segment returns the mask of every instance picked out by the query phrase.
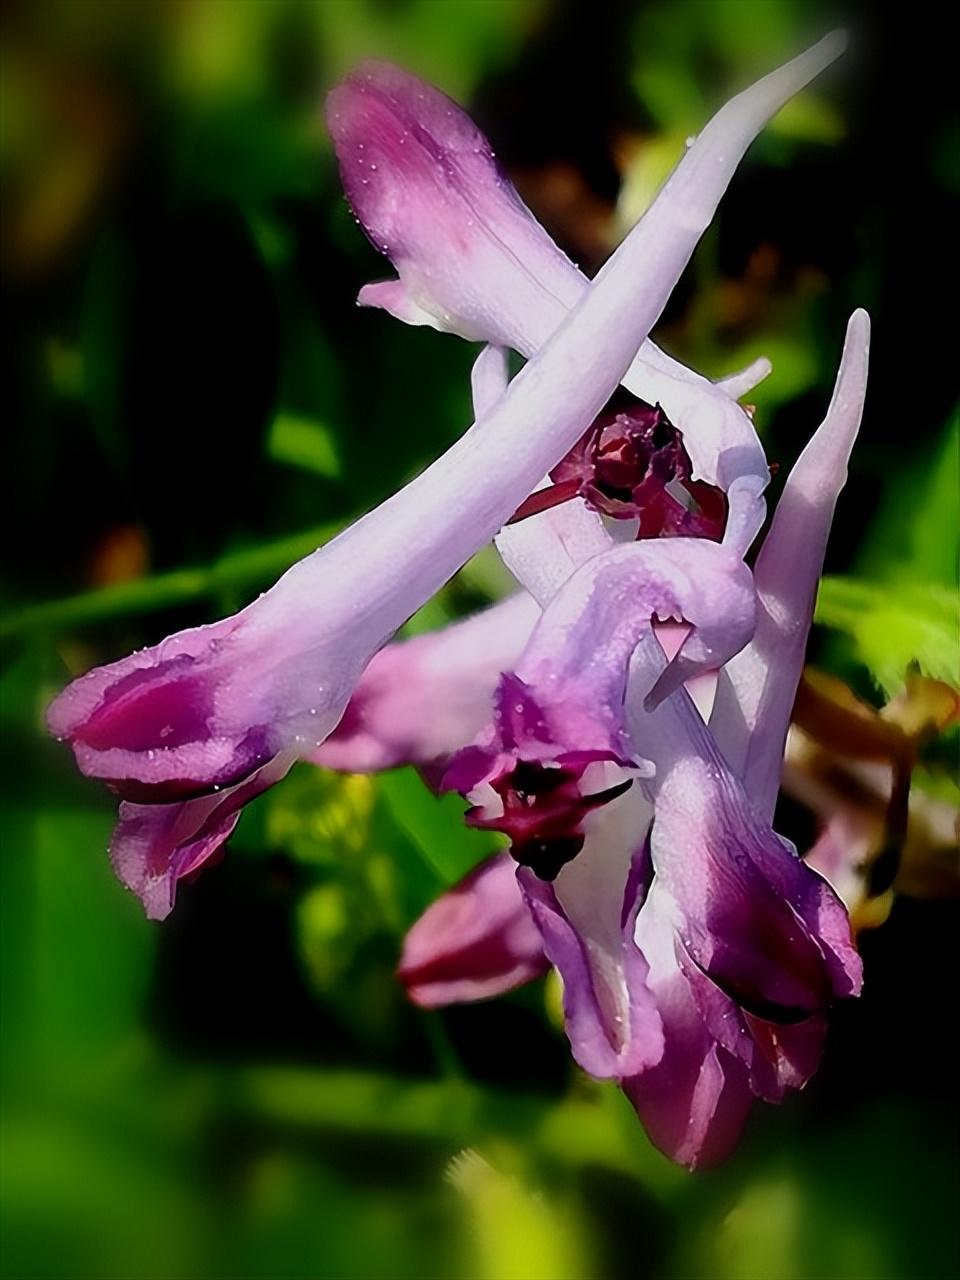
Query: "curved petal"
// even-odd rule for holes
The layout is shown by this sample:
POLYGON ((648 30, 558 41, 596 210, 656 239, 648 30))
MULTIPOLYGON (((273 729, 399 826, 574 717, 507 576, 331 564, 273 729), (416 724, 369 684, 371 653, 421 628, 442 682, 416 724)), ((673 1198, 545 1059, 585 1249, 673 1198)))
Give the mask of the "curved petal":
POLYGON ((645 891, 641 854, 633 857, 631 851, 643 842, 649 815, 634 791, 613 802, 592 818, 583 852, 560 872, 554 885, 547 884, 524 867, 517 876, 539 931, 547 958, 557 969, 563 981, 565 1025, 574 1058, 584 1070, 599 1078, 619 1078, 639 1072, 659 1060, 664 1050, 662 1024, 646 982, 648 964, 633 938, 635 922, 645 891))
POLYGON ((867 313, 859 309, 849 320, 839 372, 827 415, 790 473, 756 564, 755 577, 758 599, 757 629, 752 644, 731 662, 722 676, 711 724, 719 743, 763 817, 771 820, 779 787, 790 715, 801 674, 818 582, 836 502, 846 479, 848 460, 859 429, 866 391, 870 328, 867 313))
POLYGON ((791 846, 774 834, 757 815, 685 692, 678 692, 654 711, 636 711, 641 688, 663 664, 662 653, 649 638, 635 656, 628 703, 630 731, 656 766, 655 798, 656 815, 651 836, 652 859, 658 882, 677 906, 678 932, 688 955, 719 987, 751 1014, 780 1023, 798 1022, 825 1009, 832 1000, 859 992, 861 963, 852 943, 846 911, 828 884, 800 860, 791 846))
MULTIPOLYGON (((543 512, 517 525, 506 525, 496 537, 495 543, 504 563, 520 584, 542 606, 546 604, 580 564, 592 556, 609 548, 611 540, 599 515, 589 510, 581 500, 576 499, 558 508, 543 512)), ((474 412, 478 418, 495 404, 509 385, 506 353, 503 348, 487 345, 481 352, 474 364, 471 377, 474 412)), ((544 476, 537 488, 550 484, 550 476, 544 476)))
POLYGON ((493 997, 542 975, 548 968, 540 937, 517 883, 517 866, 506 853, 485 860, 457 885, 435 901, 410 929, 405 940, 397 975, 415 1004, 429 1008, 493 997))
POLYGON ((757 386, 771 374, 773 366, 767 357, 759 357, 743 369, 718 379, 716 385, 724 390, 727 395, 734 399, 739 399, 757 386))
POLYGON ((173 908, 178 881, 192 875, 215 856, 234 829, 243 806, 281 779, 294 763, 295 755, 288 753, 272 760, 238 784, 214 793, 180 803, 146 805, 124 802, 119 807, 119 820, 110 843, 111 862, 121 882, 140 897, 149 919, 163 920, 173 908))
POLYGON ((656 619, 685 621, 688 631, 668 670, 679 669, 679 682, 721 666, 746 643, 752 633, 754 602, 751 575, 741 561, 721 546, 702 539, 676 538, 618 545, 585 563, 569 580, 544 612, 514 672, 532 690, 542 706, 556 709, 551 721, 560 742, 594 748, 608 743, 616 756, 638 758, 624 743, 624 696, 631 657, 642 636, 649 635, 656 619))
POLYGON ((707 1167, 724 1159, 737 1143, 752 1100, 746 1066, 720 1045, 706 1025, 692 986, 677 961, 674 923, 655 882, 635 924, 636 940, 649 965, 647 982, 664 1026, 664 1051, 660 1060, 647 1069, 620 1081, 652 1141, 670 1158, 693 1169, 707 1167))
POLYGON ((406 764, 429 766, 445 759, 472 741, 489 721, 494 693, 501 674, 515 665, 541 612, 529 595, 521 593, 472 617, 439 630, 385 646, 367 666, 336 729, 309 758, 320 766, 346 772, 369 773, 406 764))
POLYGON ((125 778, 142 785, 141 800, 159 785, 163 799, 170 799, 169 784, 224 786, 288 748, 306 756, 322 742, 336 724, 365 665, 399 625, 489 539, 578 438, 608 398, 662 308, 725 187, 731 169, 695 161, 680 169, 643 220, 619 247, 566 320, 512 382, 487 415, 420 476, 349 529, 288 571, 272 589, 229 621, 182 634, 74 682, 51 706, 47 719, 53 734, 83 743, 82 767, 90 774, 117 782, 112 733, 84 742, 92 720, 103 714, 112 722, 113 700, 123 699, 117 715, 125 778), (241 756, 249 739, 252 751, 225 773, 219 756, 212 774, 208 767, 207 744, 221 737, 241 756), (171 728, 154 713, 168 704, 184 711, 171 728), (142 714, 152 731, 141 737, 127 736, 142 714), (162 762, 172 760, 172 778, 162 762))

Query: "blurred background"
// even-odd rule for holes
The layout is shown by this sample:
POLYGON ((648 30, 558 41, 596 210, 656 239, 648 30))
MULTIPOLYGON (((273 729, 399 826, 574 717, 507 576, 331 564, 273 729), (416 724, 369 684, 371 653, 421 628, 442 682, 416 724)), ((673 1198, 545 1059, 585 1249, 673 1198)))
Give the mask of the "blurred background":
MULTIPOLYGON (((804 1094, 778 1109, 757 1108, 739 1152, 717 1172, 688 1176, 654 1151, 619 1092, 582 1078, 569 1059, 550 982, 488 1004, 428 1015, 409 1007, 392 975, 403 933, 422 908, 491 847, 407 770, 367 780, 301 767, 245 814, 225 860, 182 891, 173 917, 157 927, 113 878, 105 855, 113 805, 42 731, 42 708, 71 674, 243 605, 292 562, 431 461, 468 424, 469 345, 353 306, 360 285, 388 272, 345 209, 320 110, 323 92, 364 55, 388 56, 434 81, 472 110, 528 203, 574 259, 593 271, 646 204, 684 145, 727 95, 840 21, 854 29, 853 52, 776 120, 752 149, 657 331, 667 349, 714 375, 769 354, 775 373, 754 392, 758 426, 782 477, 825 409, 848 312, 864 304, 876 326, 868 411, 831 544, 811 658, 840 700, 917 702, 956 675, 955 205, 959 168, 949 43, 922 2, 881 23, 879 7, 795 2, 476 0, 11 0, 2 6, 0 129, 5 454, 2 661, 4 828, 2 856, 3 1274, 12 1277, 168 1278, 329 1277, 339 1280, 939 1280, 958 1271, 954 939, 956 935, 956 731, 923 736, 909 825, 892 836, 874 814, 873 850, 909 853, 895 883, 862 905, 865 996, 835 1018, 822 1071, 804 1094)), ((432 627, 501 593, 503 574, 482 554, 410 625, 432 627)), ((807 848, 817 828, 802 806, 785 801, 779 828, 807 848)))

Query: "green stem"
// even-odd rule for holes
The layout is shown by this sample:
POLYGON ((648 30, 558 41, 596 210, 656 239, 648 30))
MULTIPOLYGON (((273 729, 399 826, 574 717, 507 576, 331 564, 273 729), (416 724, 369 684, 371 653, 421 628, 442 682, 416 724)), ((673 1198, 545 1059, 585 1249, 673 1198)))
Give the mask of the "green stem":
POLYGON ((154 612, 208 598, 224 590, 243 588, 268 582, 336 534, 340 526, 327 524, 253 548, 227 554, 206 567, 180 569, 143 579, 112 585, 60 599, 27 606, 0 619, 0 638, 44 630, 57 630, 93 624, 104 620, 154 612))

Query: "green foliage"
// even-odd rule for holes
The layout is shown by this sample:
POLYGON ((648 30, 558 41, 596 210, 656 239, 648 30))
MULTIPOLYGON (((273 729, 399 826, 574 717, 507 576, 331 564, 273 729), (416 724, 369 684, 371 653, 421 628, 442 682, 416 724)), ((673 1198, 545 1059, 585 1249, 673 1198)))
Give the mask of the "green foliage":
POLYGON ((884 586, 852 578, 826 577, 821 582, 815 617, 817 622, 842 631, 852 639, 857 660, 866 666, 885 693, 891 695, 901 688, 908 668, 915 666, 925 675, 960 687, 960 602, 953 591, 931 584, 892 583, 884 586))
POLYGON ((888 697, 901 688, 908 668, 915 667, 928 676, 960 687, 960 596, 956 587, 960 546, 960 418, 955 416, 933 449, 893 473, 882 505, 868 531, 860 558, 865 577, 825 577, 821 583, 815 620, 842 632, 851 639, 856 660, 866 667, 888 697))

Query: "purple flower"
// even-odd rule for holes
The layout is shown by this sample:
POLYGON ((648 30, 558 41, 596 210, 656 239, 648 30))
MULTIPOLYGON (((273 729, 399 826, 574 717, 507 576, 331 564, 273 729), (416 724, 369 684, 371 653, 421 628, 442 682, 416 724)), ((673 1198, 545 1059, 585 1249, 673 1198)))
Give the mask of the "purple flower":
POLYGON ((506 991, 542 975, 549 968, 534 921, 517 891, 514 865, 509 858, 494 858, 479 865, 460 884, 437 900, 408 932, 397 973, 413 1000, 427 1008, 486 998, 506 991))
MULTIPOLYGON (((773 112, 840 50, 833 39, 763 80, 725 107, 688 151, 646 215, 589 286, 573 271, 568 297, 537 329, 528 364, 451 449, 404 489, 285 574, 266 594, 229 619, 184 632, 75 680, 51 705, 47 717, 51 733, 71 743, 81 770, 118 791, 125 803, 110 854, 125 883, 139 891, 151 916, 162 917, 172 908, 177 881, 212 857, 232 829, 243 803, 321 745, 336 726, 366 665, 396 629, 498 530, 582 435, 612 394, 648 334, 715 209, 745 147, 773 112)), ((423 198, 433 207, 431 235, 444 263, 429 278, 435 282, 456 263, 461 283, 486 269, 472 249, 462 202, 493 171, 472 126, 449 105, 441 109, 446 129, 432 133, 409 122, 394 127, 391 102, 367 74, 349 92, 374 110, 362 165, 358 154, 346 182, 356 204, 380 166, 395 162, 391 180, 370 184, 379 201, 366 222, 398 254, 427 262, 423 198), (418 230, 410 235, 399 231, 396 213, 405 204, 418 230), (435 176, 432 188, 421 181, 426 170, 435 176)), ((331 102, 331 125, 339 146, 361 150, 342 91, 331 102)), ((491 270, 514 306, 516 260, 508 273, 491 270)), ((386 80, 405 93, 418 83, 387 70, 386 80)), ((732 483, 726 536, 737 524, 732 483)), ((541 234, 518 204, 515 218, 541 234)), ((424 104, 437 106, 437 96, 420 85, 424 104)), ((478 392, 487 377, 480 363, 478 392)), ((759 494, 756 474, 747 487, 759 494)))
MULTIPOLYGON (((397 279, 365 286, 358 302, 383 308, 408 323, 428 325, 531 355, 546 341, 587 287, 587 280, 547 236, 500 170, 489 142, 457 105, 430 85, 390 64, 368 61, 329 94, 327 117, 349 203, 376 248, 388 256, 399 273, 397 279)), ((627 373, 625 386, 650 405, 660 404, 681 432, 698 480, 722 488, 731 504, 726 537, 742 553, 759 530, 765 514, 761 495, 768 479, 766 460, 748 415, 733 401, 770 370, 765 361, 718 385, 687 369, 646 340, 627 373)), ((736 97, 714 117, 691 146, 642 222, 651 231, 650 247, 666 270, 674 252, 660 238, 699 236, 713 216, 715 200, 702 198, 707 188, 724 187, 753 138, 781 105, 841 53, 846 39, 837 32, 736 97)), ((650 300, 637 285, 637 299, 650 300)))
POLYGON ((589 508, 613 519, 637 521, 637 538, 690 535, 722 540, 726 516, 726 496, 721 488, 692 478, 692 465, 679 431, 671 424, 660 406, 650 406, 621 389, 565 458, 551 472, 552 485, 534 492, 514 515, 512 523, 575 497, 581 497, 589 508))
MULTIPOLYGON (((514 670, 523 678, 522 725, 508 736, 523 761, 563 766, 580 744, 606 748, 606 757, 589 767, 603 771, 579 795, 596 803, 568 807, 568 831, 557 827, 556 805, 549 809, 545 840, 577 838, 546 869, 522 855, 515 885, 507 878, 505 853, 488 864, 489 883, 499 890, 495 914, 515 921, 518 901, 525 902, 539 931, 520 963, 514 933, 510 964, 499 967, 504 990, 544 955, 563 978, 566 1025, 574 1057, 591 1074, 618 1079, 658 1146, 682 1163, 701 1167, 723 1157, 737 1139, 753 1096, 775 1101, 804 1084, 818 1064, 829 1005, 860 991, 861 971, 845 909, 834 892, 770 826, 790 711, 798 682, 827 535, 861 416, 866 380, 869 321, 862 311, 851 318, 837 386, 826 418, 791 472, 752 577, 729 551, 708 540, 672 539, 622 545, 587 559, 549 599, 514 670), (683 684, 711 669, 719 669, 719 688, 708 726, 683 684), (667 613, 683 621, 667 638, 655 621, 667 613), (761 609, 749 644, 755 596, 761 609)), ((504 745, 503 713, 494 699, 494 722, 462 756, 504 745)), ((523 575, 532 552, 547 553, 543 530, 513 561, 529 590, 542 590, 544 578, 523 575)), ((427 916, 416 926, 421 964, 431 957, 427 916)), ((430 1004, 438 1004, 446 961, 436 954, 430 1004)), ((472 885, 457 889, 464 921, 472 885)), ((522 834, 525 847, 539 838, 535 821, 522 834)), ((536 819, 540 797, 534 793, 528 812, 536 819)), ((488 931, 484 953, 497 954, 488 931)), ((559 782, 568 799, 574 779, 559 782)))
POLYGON ((177 883, 218 854, 245 805, 303 758, 331 767, 371 770, 410 761, 469 800, 468 822, 505 832, 511 844, 433 906, 411 930, 398 973, 422 1005, 491 996, 555 966, 563 979, 566 1028, 575 1058, 589 1073, 621 1083, 658 1145, 685 1164, 707 1164, 730 1149, 753 1096, 777 1100, 816 1068, 829 1004, 859 990, 860 968, 842 903, 770 827, 789 719, 829 527, 863 406, 868 328, 864 313, 853 316, 831 410, 790 476, 752 575, 742 560, 763 520, 767 464, 749 419, 734 401, 758 370, 715 385, 663 355, 646 339, 746 148, 769 117, 841 50, 833 36, 730 101, 691 145, 650 209, 590 285, 553 245, 497 170, 489 145, 463 113, 435 90, 392 67, 370 63, 331 94, 329 116, 348 195, 368 234, 397 267, 399 279, 363 290, 361 301, 489 343, 473 367, 475 425, 417 480, 288 572, 272 589, 234 617, 180 634, 75 681, 49 708, 50 730, 71 743, 82 771, 104 781, 123 797, 111 854, 119 875, 157 919, 171 910, 177 883), (437 635, 383 647, 401 623, 491 537, 525 594, 437 635), (506 346, 529 357, 523 372, 507 385, 506 346))

